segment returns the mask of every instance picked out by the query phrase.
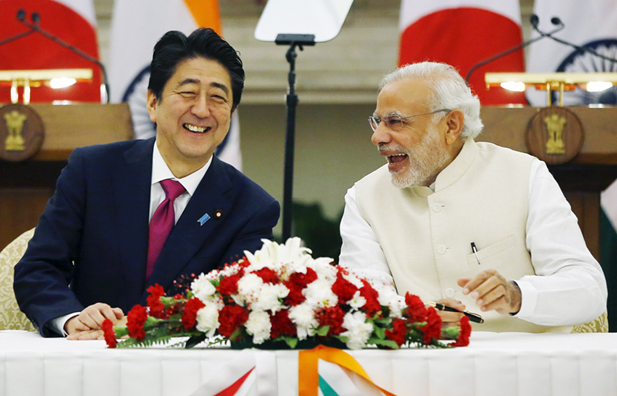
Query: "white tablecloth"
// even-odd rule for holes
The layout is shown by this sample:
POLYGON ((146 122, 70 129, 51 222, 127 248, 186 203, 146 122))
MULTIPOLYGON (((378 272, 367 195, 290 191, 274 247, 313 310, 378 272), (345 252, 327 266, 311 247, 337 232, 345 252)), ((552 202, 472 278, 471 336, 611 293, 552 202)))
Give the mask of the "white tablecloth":
MULTIPOLYGON (((0 396, 78 395, 91 396, 175 396, 192 395, 204 384, 220 382, 233 365, 248 367, 255 363, 257 367, 250 380, 241 390, 244 395, 297 395, 298 351, 236 351, 223 348, 182 350, 172 349, 106 349, 104 341, 68 341, 64 339, 44 339, 36 334, 17 331, 0 331, 0 396)), ((477 332, 472 334, 470 347, 454 349, 406 349, 395 351, 374 350, 348 351, 363 367, 376 384, 398 395, 560 395, 617 395, 617 334, 554 334, 488 333, 477 332)), ((329 363, 320 363, 320 372, 329 381, 348 374, 329 363)), ((357 394, 367 395, 367 387, 357 376, 350 374, 347 380, 360 385, 357 394)))

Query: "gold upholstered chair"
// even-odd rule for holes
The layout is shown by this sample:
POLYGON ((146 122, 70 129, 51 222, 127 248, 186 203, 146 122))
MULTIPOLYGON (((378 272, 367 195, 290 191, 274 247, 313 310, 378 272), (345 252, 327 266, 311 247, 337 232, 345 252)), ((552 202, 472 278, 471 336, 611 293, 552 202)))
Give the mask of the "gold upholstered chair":
POLYGON ((606 311, 603 314, 594 320, 583 324, 574 326, 573 333, 592 333, 596 332, 601 333, 607 333, 609 329, 608 320, 608 315, 606 311))
POLYGON ((13 290, 14 268, 16 264, 24 254, 28 244, 34 233, 34 228, 25 232, 13 241, 0 252, 0 330, 21 330, 36 331, 33 325, 23 313, 19 309, 13 290))

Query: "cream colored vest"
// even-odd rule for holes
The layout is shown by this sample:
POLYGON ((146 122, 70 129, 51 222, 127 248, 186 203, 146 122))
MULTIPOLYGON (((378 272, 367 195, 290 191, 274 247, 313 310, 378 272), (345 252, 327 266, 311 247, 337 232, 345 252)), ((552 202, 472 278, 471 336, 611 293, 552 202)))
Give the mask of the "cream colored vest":
POLYGON ((386 165, 356 183, 356 200, 360 213, 374 231, 383 250, 399 294, 409 292, 418 295, 427 302, 449 297, 462 301, 470 311, 480 312, 486 321, 480 325, 472 324, 475 331, 570 332, 572 327, 560 328, 541 326, 507 315, 501 315, 495 312, 481 313, 472 299, 463 295, 456 281, 460 278, 470 278, 487 269, 495 269, 509 281, 535 274, 526 245, 526 225, 528 210, 529 177, 533 157, 488 143, 478 143, 468 139, 456 159, 437 176, 434 193, 430 188, 416 186, 404 189, 394 188, 386 165), (477 261, 471 249, 471 241, 476 244, 481 265, 477 261))

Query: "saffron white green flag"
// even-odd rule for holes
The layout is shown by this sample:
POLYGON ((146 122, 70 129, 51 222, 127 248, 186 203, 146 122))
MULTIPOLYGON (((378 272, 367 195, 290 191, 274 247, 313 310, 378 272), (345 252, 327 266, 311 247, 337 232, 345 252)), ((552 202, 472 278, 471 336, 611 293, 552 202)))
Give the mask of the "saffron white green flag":
MULTIPOLYGON (((218 0, 115 0, 112 18, 111 32, 109 76, 111 88, 111 102, 128 102, 133 120, 135 138, 142 139, 154 136, 156 132, 154 125, 150 120, 146 107, 146 99, 152 53, 155 44, 167 31, 178 30, 188 35, 198 27, 209 27, 222 34, 220 13, 218 0)), ((239 123, 237 110, 232 119, 229 134, 217 149, 216 156, 241 170, 242 164, 240 149, 239 123)))
MULTIPOLYGON (((558 17, 566 27, 554 36, 580 46, 588 47, 600 54, 613 59, 617 58, 617 0, 591 0, 583 2, 579 0, 535 0, 534 12, 539 18, 539 29, 546 32, 557 27, 551 23, 551 18, 558 17)), ((617 72, 617 63, 605 60, 591 54, 554 41, 548 38, 544 38, 531 46, 526 71, 534 73, 567 72, 617 72)), ((601 195, 602 212, 601 217, 601 263, 604 269, 609 288, 617 286, 617 226, 617 182, 613 182, 601 195)), ((604 91, 591 93, 577 88, 574 92, 565 92, 564 97, 564 105, 581 105, 599 103, 617 105, 617 91, 614 87, 604 91)), ((545 90, 536 92, 532 90, 526 94, 532 105, 545 106, 547 102, 545 90)), ((609 291, 609 319, 611 330, 615 330, 613 323, 617 324, 612 318, 616 317, 611 308, 617 309, 617 296, 613 297, 609 291)), ((559 99, 555 93, 553 100, 559 99)), ((539 36, 536 32, 533 37, 539 36)))

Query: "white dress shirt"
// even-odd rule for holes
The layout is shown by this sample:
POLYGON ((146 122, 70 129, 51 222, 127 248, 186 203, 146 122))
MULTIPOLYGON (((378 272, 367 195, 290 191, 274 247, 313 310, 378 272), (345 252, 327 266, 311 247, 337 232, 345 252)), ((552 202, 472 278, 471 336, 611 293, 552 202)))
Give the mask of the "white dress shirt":
MULTIPOLYGON (((526 243, 537 276, 528 276, 515 280, 521 289, 522 297, 521 308, 516 317, 537 324, 551 326, 567 323, 580 323, 591 319, 580 314, 574 314, 569 308, 573 306, 590 307, 585 314, 597 317, 606 310, 607 288, 602 269, 587 248, 576 218, 557 183, 548 170, 545 163, 536 159, 531 166, 529 185, 529 211, 526 226, 526 243), (554 212, 570 213, 564 216, 549 216, 554 212)), ((343 242, 339 264, 382 284, 393 285, 392 277, 384 254, 377 238, 370 226, 362 217, 356 203, 356 189, 351 187, 345 197, 345 208, 340 227, 343 242)))
MULTIPOLYGON (((151 219, 159 205, 165 200, 165 193, 160 182, 167 179, 175 180, 182 184, 186 191, 176 198, 174 202, 174 212, 175 216, 174 225, 178 221, 188 203, 208 169, 212 161, 212 156, 202 168, 183 178, 179 179, 175 177, 162 157, 156 143, 155 142, 153 152, 151 185, 150 196, 150 200, 149 219, 151 219)), ((60 334, 67 336, 64 326, 68 320, 75 316, 79 315, 79 311, 52 320, 52 327, 60 334)))

